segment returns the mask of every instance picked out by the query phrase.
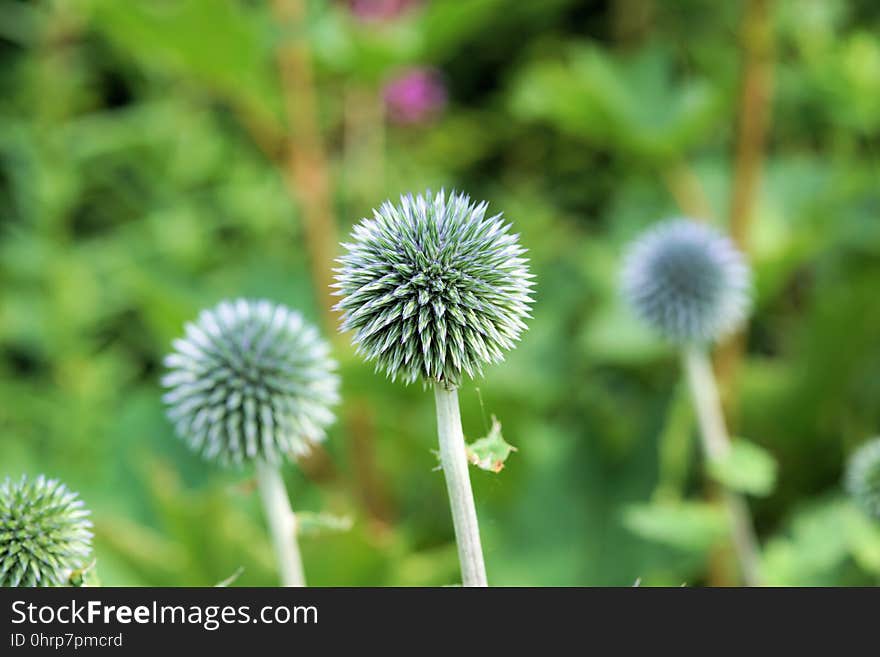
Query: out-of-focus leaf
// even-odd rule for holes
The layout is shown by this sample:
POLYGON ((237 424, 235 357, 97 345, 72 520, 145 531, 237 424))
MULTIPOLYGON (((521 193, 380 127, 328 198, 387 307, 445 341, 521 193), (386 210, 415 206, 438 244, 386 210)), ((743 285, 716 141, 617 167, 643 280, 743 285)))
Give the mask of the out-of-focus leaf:
POLYGON ((492 415, 492 425, 487 435, 469 444, 466 449, 469 462, 481 469, 496 473, 501 472, 510 453, 518 450, 507 442, 503 439, 501 423, 492 415))
POLYGON ((424 40, 424 32, 413 19, 412 12, 408 12, 397 20, 384 22, 380 25, 373 23, 360 21, 350 15, 346 7, 337 7, 331 11, 317 12, 312 16, 308 26, 308 35, 312 51, 319 66, 337 72, 349 73, 359 78, 375 82, 383 77, 390 68, 418 61, 424 40))
POLYGON ((120 2, 113 0, 96 0, 94 6, 95 24, 122 50, 133 55, 147 69, 160 69, 207 85, 259 115, 262 121, 272 120, 276 114, 279 96, 276 81, 273 75, 272 42, 268 24, 259 12, 245 9, 240 3, 229 0, 181 0, 171 3, 160 3, 131 0, 120 2))
POLYGON ((168 573, 178 572, 189 566, 186 549, 157 531, 123 517, 110 515, 105 513, 96 527, 96 537, 103 542, 105 548, 124 556, 127 561, 134 564, 138 569, 168 573))
POLYGON ((626 508, 623 515, 623 523, 628 529, 642 538, 684 550, 701 552, 706 550, 723 538, 728 530, 722 509, 707 503, 695 502, 677 502, 633 505, 626 508))
POLYGON ((880 524, 867 516, 860 510, 850 504, 849 511, 846 515, 848 527, 849 544, 852 555, 856 562, 866 570, 880 576, 880 524))
POLYGON ((341 516, 328 513, 304 512, 296 512, 297 526, 297 533, 301 536, 317 536, 328 533, 333 533, 348 532, 354 524, 350 516, 341 516))
POLYGON ((711 476, 728 488, 734 490, 759 496, 765 496, 772 492, 776 479, 777 465, 775 460, 771 454, 756 444, 741 439, 737 439, 732 442, 729 452, 723 457, 710 460, 707 467, 711 476))
POLYGON ((834 497, 807 506, 796 513, 783 533, 769 540, 765 549, 765 576, 769 584, 795 586, 817 586, 839 584, 841 573, 851 560, 867 571, 880 576, 880 526, 865 515, 846 498, 834 497))
POLYGON ((47 8, 37 3, 4 3, 2 8, 3 19, 0 23, 0 35, 7 41, 21 45, 30 45, 37 42, 41 30, 46 19, 47 8))
POLYGON ((843 564, 849 551, 849 515, 852 509, 847 500, 838 497, 811 504, 799 510, 790 521, 789 526, 783 534, 768 540, 764 548, 763 571, 765 582, 770 585, 796 586, 827 585, 834 582, 836 572, 843 564))
POLYGON ((669 353, 669 347, 633 315, 634 314, 616 297, 613 301, 600 307, 586 328, 581 339, 586 352, 598 362, 624 365, 644 362, 669 353))
POLYGON ((463 41, 490 25, 497 12, 504 10, 505 4, 504 0, 434 0, 426 5, 425 11, 419 19, 425 36, 424 55, 434 59, 447 54, 463 41))
POLYGON ((661 162, 675 156, 710 130, 721 113, 722 99, 717 86, 695 76, 678 83, 673 76, 674 62, 669 52, 660 48, 644 48, 634 56, 614 57, 597 48, 579 45, 570 48, 567 57, 562 60, 538 61, 524 70, 514 84, 511 100, 511 110, 524 119, 548 121, 564 132, 590 140, 599 145, 621 149, 646 159, 661 162))

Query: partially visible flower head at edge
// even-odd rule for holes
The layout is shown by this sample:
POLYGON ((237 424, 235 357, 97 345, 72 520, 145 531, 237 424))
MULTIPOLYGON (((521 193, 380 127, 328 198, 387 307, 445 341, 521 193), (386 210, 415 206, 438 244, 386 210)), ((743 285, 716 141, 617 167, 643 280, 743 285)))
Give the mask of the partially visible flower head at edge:
POLYGON ((638 317, 665 338, 678 345, 709 344, 736 331, 746 319, 751 306, 751 274, 746 260, 730 239, 709 225, 686 219, 676 219, 663 222, 645 231, 629 248, 625 258, 621 279, 623 295, 638 317))
POLYGON ((239 299, 222 302, 212 309, 203 311, 196 321, 186 324, 184 337, 173 342, 174 351, 164 359, 169 372, 161 379, 168 392, 162 397, 177 433, 192 449, 207 459, 224 464, 238 464, 256 459, 277 463, 285 457, 298 456, 308 452, 312 444, 324 440, 326 427, 335 419, 330 407, 338 401, 339 380, 329 347, 315 327, 305 321, 299 313, 269 301, 239 299))
POLYGON ((870 440, 863 445, 851 456, 846 470, 845 481, 846 489, 859 507, 874 519, 880 521, 880 436, 870 440))
POLYGON ((414 67, 398 73, 386 82, 383 93, 386 111, 390 120, 396 123, 411 125, 425 123, 439 115, 446 106, 448 98, 446 86, 440 72, 435 69, 427 67, 414 67))
POLYGON ((84 567, 91 551, 92 525, 82 501, 57 480, 40 475, 33 480, 23 476, 17 481, 7 478, 0 483, 0 587, 36 587, 60 586, 67 583, 73 571, 84 567))
POLYGON ((418 0, 345 0, 351 14, 364 23, 381 23, 395 20, 419 4, 418 0))
POLYGON ((463 372, 471 378, 482 375, 482 365, 503 360, 503 351, 511 349, 526 328, 525 320, 530 317, 533 284, 523 246, 500 214, 486 218, 487 203, 473 203, 466 194, 403 195, 397 205, 388 201, 355 226, 345 254, 338 259, 336 295, 343 297, 336 307, 343 314, 342 331, 354 330, 353 340, 359 353, 393 380, 439 382, 451 388, 460 385, 463 372))

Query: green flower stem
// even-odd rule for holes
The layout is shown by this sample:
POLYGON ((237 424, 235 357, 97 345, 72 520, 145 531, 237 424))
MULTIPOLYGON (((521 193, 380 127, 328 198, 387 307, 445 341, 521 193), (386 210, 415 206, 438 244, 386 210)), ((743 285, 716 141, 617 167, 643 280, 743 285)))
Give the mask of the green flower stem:
POLYGON ((463 587, 484 587, 488 586, 473 495, 469 475, 457 393, 456 389, 449 390, 439 384, 435 384, 435 394, 441 465, 445 476, 452 514, 461 568, 463 587))
POLYGON ((306 585, 305 578, 297 538, 297 522, 288 497, 278 466, 269 463, 259 458, 255 463, 258 485, 278 562, 282 586, 301 587, 306 585))
MULTIPOLYGON (((708 356, 703 348, 692 346, 683 348, 683 364, 687 374, 690 390, 698 419, 703 448, 706 457, 711 460, 724 458, 730 450, 730 441, 723 415, 716 380, 708 356)), ((732 539, 744 583, 749 586, 759 586, 761 582, 759 573, 760 567, 760 553, 748 505, 742 496, 726 488, 721 493, 730 526, 732 539)))

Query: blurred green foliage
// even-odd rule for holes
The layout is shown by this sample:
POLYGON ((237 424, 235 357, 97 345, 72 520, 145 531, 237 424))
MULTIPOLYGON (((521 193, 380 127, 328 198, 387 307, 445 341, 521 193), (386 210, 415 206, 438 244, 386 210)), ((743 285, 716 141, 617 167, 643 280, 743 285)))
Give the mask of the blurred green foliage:
MULTIPOLYGON (((623 244, 651 221, 681 212, 667 176, 674 167, 687 167, 720 226, 727 222, 743 60, 741 28, 745 3, 702 0, 432 0, 388 24, 358 23, 342 1, 310 0, 303 34, 311 53, 340 235, 385 198, 428 187, 461 188, 506 214, 529 247, 538 284, 534 321, 517 351, 460 392, 467 437, 485 436, 495 414, 515 451, 499 474, 472 469, 491 583, 505 585, 703 584, 723 580, 724 531, 694 439, 694 424, 673 352, 641 330, 618 301, 615 276, 623 244), (391 126, 364 110, 397 68, 419 64, 442 70, 451 102, 442 116, 422 126, 391 126)), ((287 129, 276 53, 290 35, 263 0, 2 0, 0 15, 0 476, 42 472, 62 478, 94 511, 99 580, 108 585, 213 585, 244 569, 233 585, 269 585, 275 581, 272 555, 248 471, 220 471, 187 452, 165 420, 157 381, 169 343, 198 310, 228 296, 269 297, 320 319, 301 214, 302 188, 291 195, 273 145, 287 129)), ((764 577, 773 584, 873 584, 880 578, 880 530, 843 499, 839 476, 847 453, 880 429, 880 10, 873 0, 778 0, 768 3, 774 45, 772 115, 750 238, 757 297, 744 360, 735 377, 731 425, 758 447, 717 476, 765 496, 750 498, 765 549, 764 577)), ((391 385, 357 358, 340 335, 344 406, 322 454, 286 471, 295 509, 353 519, 352 529, 302 538, 309 583, 320 585, 442 585, 456 580, 458 567, 442 476, 436 469, 433 400, 418 386, 391 385)))

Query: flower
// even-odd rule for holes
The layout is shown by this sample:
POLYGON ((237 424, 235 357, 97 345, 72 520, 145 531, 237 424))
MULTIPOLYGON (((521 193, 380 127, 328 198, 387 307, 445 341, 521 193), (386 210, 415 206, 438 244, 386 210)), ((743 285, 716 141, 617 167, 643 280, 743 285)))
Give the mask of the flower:
POLYGON ((482 364, 500 361, 526 328, 533 284, 524 249, 500 214, 486 219, 487 203, 473 204, 467 195, 441 192, 435 195, 402 196, 397 207, 387 200, 371 219, 363 219, 354 229, 351 243, 343 245, 347 251, 338 261, 336 293, 343 298, 336 306, 343 314, 342 330, 355 330, 353 340, 361 354, 392 378, 410 383, 419 378, 458 387, 463 372, 472 377, 482 374, 482 364))
POLYGON ((439 72, 430 68, 418 67, 406 70, 389 80, 384 87, 384 98, 387 114, 393 122, 404 124, 416 124, 423 123, 437 116, 447 104, 446 87, 439 72))
POLYGON ((636 313, 643 321, 668 339, 679 345, 710 343, 735 331, 746 318, 751 305, 750 296, 751 278, 749 268, 742 254, 729 239, 708 225, 684 219, 665 222, 648 230, 629 247, 622 273, 623 294, 636 313))
POLYGON ((275 462, 284 454, 300 455, 309 451, 311 444, 325 439, 325 429, 335 418, 329 407, 337 402, 339 381, 334 372, 336 364, 329 356, 329 348, 314 327, 305 322, 299 313, 266 300, 254 301, 238 299, 222 302, 213 309, 203 311, 196 322, 186 324, 184 338, 173 341, 174 351, 164 360, 169 371, 162 379, 163 386, 169 389, 163 398, 178 435, 194 450, 206 458, 225 464, 257 459, 275 462))
POLYGON ((858 505, 869 515, 880 521, 880 438, 874 438, 863 445, 852 455, 849 461, 845 477, 846 489, 858 505))
POLYGON ((416 0, 348 0, 347 4, 351 12, 355 17, 364 22, 388 22, 396 19, 409 10, 416 4, 416 0))
POLYGON ((40 475, 35 480, 23 476, 16 482, 7 477, 0 485, 0 587, 30 586, 57 586, 65 584, 73 571, 83 567, 91 551, 92 525, 88 518, 89 513, 76 493, 71 492, 60 482, 40 475))

